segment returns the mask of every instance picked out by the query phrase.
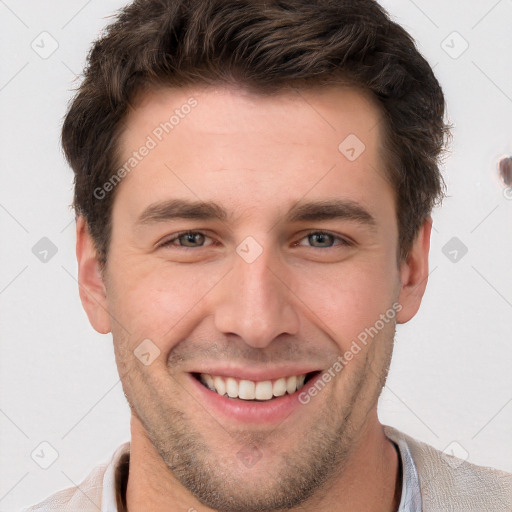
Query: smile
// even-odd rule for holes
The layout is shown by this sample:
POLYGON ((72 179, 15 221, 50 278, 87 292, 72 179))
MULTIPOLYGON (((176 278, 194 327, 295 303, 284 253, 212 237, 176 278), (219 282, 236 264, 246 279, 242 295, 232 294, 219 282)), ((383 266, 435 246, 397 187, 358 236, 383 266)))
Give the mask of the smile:
POLYGON ((301 393, 306 393, 322 375, 322 371, 303 367, 301 368, 259 368, 225 367, 211 368, 188 372, 190 386, 189 390, 202 406, 201 411, 214 416, 221 425, 231 425, 235 423, 263 427, 273 425, 273 429, 289 417, 291 422, 298 421, 299 411, 306 407, 299 399, 301 393))
POLYGON ((303 388, 307 381, 320 372, 310 372, 305 374, 282 377, 272 380, 255 381, 230 377, 212 375, 205 373, 195 374, 195 377, 206 387, 212 391, 222 396, 235 399, 258 401, 268 401, 286 394, 290 395, 303 388))

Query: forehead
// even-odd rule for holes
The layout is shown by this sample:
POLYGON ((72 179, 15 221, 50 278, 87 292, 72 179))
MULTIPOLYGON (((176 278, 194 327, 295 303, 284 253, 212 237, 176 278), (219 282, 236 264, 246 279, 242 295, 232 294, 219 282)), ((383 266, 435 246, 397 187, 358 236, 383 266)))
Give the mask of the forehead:
POLYGON ((128 171, 119 186, 117 203, 129 200, 133 211, 139 211, 149 203, 174 197, 193 199, 211 199, 231 202, 234 208, 264 208, 267 201, 294 202, 307 195, 310 199, 342 196, 364 202, 364 196, 387 193, 391 197, 393 192, 388 183, 381 155, 381 113, 375 101, 361 91, 345 86, 303 89, 291 89, 272 95, 255 94, 241 88, 227 87, 196 86, 187 88, 157 88, 140 97, 127 116, 119 144, 121 160, 118 166, 125 166, 128 171), (133 166, 126 165, 131 158, 133 166))
POLYGON ((125 130, 122 138, 124 147, 131 148, 141 134, 152 134, 160 142, 171 142, 169 135, 176 139, 188 132, 195 132, 194 135, 213 136, 227 135, 231 138, 237 135, 257 134, 260 140, 266 139, 289 141, 291 137, 298 144, 314 145, 319 138, 325 138, 326 132, 331 132, 327 143, 335 142, 349 130, 370 145, 379 137, 379 122, 381 115, 379 104, 370 92, 341 84, 337 86, 299 88, 289 87, 272 94, 259 94, 238 86, 198 86, 183 88, 156 87, 138 95, 133 103, 125 120, 125 130), (170 122, 171 126, 163 127, 170 122))

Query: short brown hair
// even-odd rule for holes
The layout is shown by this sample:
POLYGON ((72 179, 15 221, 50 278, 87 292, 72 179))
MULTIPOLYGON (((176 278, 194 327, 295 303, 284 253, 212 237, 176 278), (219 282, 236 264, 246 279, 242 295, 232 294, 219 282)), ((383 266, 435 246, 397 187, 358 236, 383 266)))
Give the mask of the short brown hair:
POLYGON ((111 215, 115 189, 100 200, 93 192, 108 181, 119 165, 118 142, 130 103, 146 87, 161 85, 176 87, 199 84, 237 84, 263 94, 282 90, 290 86, 318 86, 349 81, 373 95, 380 105, 384 123, 385 160, 388 177, 396 190, 400 259, 406 257, 421 225, 443 196, 444 183, 438 165, 450 130, 444 122, 445 105, 442 90, 430 66, 417 50, 413 38, 400 26, 391 20, 385 10, 374 0, 136 0, 123 9, 91 48, 82 81, 65 117, 62 130, 62 143, 66 157, 75 174, 74 205, 76 215, 84 215, 102 264, 106 262, 111 232, 111 215))

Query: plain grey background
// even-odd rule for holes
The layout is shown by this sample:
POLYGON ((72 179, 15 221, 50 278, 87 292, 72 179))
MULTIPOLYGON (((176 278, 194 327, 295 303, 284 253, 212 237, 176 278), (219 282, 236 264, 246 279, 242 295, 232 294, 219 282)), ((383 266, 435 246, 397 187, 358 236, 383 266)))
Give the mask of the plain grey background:
MULTIPOLYGON (((79 483, 98 463, 106 462, 116 447, 129 439, 129 413, 114 362, 111 335, 98 335, 89 324, 79 300, 76 276, 74 217, 69 206, 72 200, 72 173, 64 161, 59 144, 61 121, 89 48, 113 13, 126 2, 110 0, 76 0, 39 2, 0 0, 1 73, 0 78, 1 181, 0 194, 0 350, 0 511, 12 511, 40 500, 56 491, 79 483)), ((444 169, 449 196, 434 214, 429 283, 420 312, 408 325, 399 326, 391 371, 379 404, 380 420, 435 446, 476 463, 512 471, 512 201, 495 168, 500 157, 512 153, 512 30, 512 0, 386 0, 381 2, 412 35, 437 74, 447 96, 449 120, 454 123, 454 141, 444 169)))

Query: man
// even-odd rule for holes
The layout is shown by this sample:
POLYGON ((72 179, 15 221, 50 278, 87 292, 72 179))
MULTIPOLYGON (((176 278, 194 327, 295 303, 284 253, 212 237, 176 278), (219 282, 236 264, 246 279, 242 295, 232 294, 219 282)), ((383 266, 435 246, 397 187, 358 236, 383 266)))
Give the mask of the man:
POLYGON ((65 119, 62 136, 64 150, 74 173, 80 296, 92 326, 100 333, 112 332, 118 369, 131 410, 131 441, 119 447, 108 465, 96 468, 78 487, 61 491, 30 510, 175 511, 446 511, 512 511, 512 475, 448 456, 377 420, 377 403, 389 370, 396 325, 410 320, 418 310, 427 282, 432 207, 441 199, 443 188, 438 163, 449 128, 444 124, 444 98, 438 82, 409 35, 372 0, 341 1, 255 0, 137 0, 123 11, 92 49, 83 81, 65 119))

